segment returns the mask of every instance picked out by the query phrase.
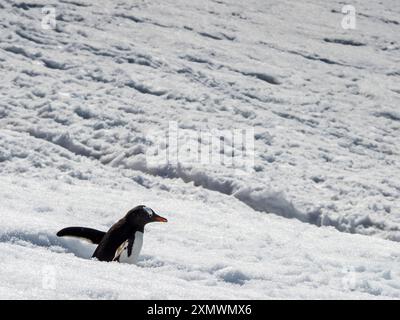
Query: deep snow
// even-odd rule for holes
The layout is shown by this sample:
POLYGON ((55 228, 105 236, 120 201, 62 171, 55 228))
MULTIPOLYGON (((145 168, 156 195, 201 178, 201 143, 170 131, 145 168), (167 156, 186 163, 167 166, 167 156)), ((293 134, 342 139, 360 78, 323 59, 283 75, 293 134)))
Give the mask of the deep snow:
MULTIPOLYGON (((15 1, 1 0, 0 5, 0 220, 0 298, 11 298, 353 298, 400 298, 400 168, 399 161, 400 111, 400 6, 398 1, 351 1, 357 11, 357 29, 342 29, 342 1, 200 1, 15 1), (80 225, 106 230, 136 204, 145 204, 169 218, 169 223, 148 225, 138 266, 89 260, 94 247, 76 240, 56 238, 55 233, 65 226, 80 225), (229 141, 231 131, 254 130, 254 164, 240 163, 234 168, 221 162, 201 163, 193 157, 193 147, 208 147, 208 142, 197 134, 217 131, 229 141), (179 161, 163 161, 166 137, 173 127, 185 135, 177 137, 177 146, 190 146, 190 153, 179 153, 179 161), (56 29, 42 27, 43 7, 56 9, 56 29)), ((239 161, 242 149, 236 145, 224 148, 221 154, 239 161)))

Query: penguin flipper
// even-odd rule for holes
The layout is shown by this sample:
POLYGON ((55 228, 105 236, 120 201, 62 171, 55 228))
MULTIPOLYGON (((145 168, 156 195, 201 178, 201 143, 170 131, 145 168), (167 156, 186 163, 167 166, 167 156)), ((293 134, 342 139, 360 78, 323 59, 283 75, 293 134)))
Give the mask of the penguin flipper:
POLYGON ((115 253, 114 257, 112 261, 117 261, 119 262, 121 254, 122 254, 125 249, 126 251, 126 249, 128 245, 128 240, 125 241, 119 246, 115 252, 115 253))
POLYGON ((57 236, 60 237, 67 236, 79 238, 86 240, 94 244, 99 244, 103 238, 106 233, 107 232, 100 231, 95 229, 82 227, 67 227, 57 232, 57 236))
POLYGON ((130 257, 132 252, 133 242, 134 244, 135 236, 133 235, 126 240, 117 248, 113 261, 118 261, 119 263, 122 254, 125 250, 127 251, 126 253, 127 257, 130 257))

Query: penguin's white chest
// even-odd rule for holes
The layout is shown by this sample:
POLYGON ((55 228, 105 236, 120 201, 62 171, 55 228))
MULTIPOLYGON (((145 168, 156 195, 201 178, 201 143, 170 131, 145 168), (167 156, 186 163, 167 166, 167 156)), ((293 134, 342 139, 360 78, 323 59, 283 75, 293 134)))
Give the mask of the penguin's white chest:
POLYGON ((136 230, 134 241, 132 247, 131 254, 129 255, 128 256, 129 252, 128 248, 129 244, 128 240, 124 242, 121 246, 119 250, 117 250, 117 255, 120 251, 119 258, 119 262, 124 263, 132 264, 136 264, 143 244, 143 232, 137 231, 136 230))

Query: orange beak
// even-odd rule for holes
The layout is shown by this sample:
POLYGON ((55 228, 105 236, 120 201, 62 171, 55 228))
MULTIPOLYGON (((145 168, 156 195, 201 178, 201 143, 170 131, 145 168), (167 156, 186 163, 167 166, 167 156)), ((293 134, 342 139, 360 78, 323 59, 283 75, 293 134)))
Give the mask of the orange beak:
POLYGON ((158 215, 154 213, 153 216, 153 217, 152 221, 155 222, 167 222, 169 221, 165 218, 158 215))

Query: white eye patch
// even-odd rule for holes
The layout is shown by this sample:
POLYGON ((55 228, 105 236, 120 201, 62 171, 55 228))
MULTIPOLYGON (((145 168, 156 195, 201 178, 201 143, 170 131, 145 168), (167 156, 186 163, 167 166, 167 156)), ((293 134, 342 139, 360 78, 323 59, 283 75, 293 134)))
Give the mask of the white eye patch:
POLYGON ((153 213, 152 209, 149 208, 145 206, 144 205, 143 210, 146 211, 150 218, 151 217, 153 216, 153 213))

